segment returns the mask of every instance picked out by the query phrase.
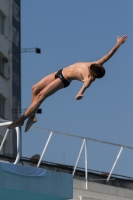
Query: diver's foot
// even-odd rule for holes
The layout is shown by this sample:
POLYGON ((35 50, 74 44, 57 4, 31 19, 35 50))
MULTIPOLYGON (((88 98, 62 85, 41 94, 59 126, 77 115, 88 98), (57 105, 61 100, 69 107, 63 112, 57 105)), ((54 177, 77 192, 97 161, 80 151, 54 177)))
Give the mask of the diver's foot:
POLYGON ((37 122, 37 121, 36 117, 29 117, 26 124, 25 131, 26 132, 29 130, 32 125, 33 124, 37 122))
POLYGON ((6 128, 11 129, 21 126, 23 126, 24 122, 25 121, 19 120, 17 120, 12 123, 6 128))

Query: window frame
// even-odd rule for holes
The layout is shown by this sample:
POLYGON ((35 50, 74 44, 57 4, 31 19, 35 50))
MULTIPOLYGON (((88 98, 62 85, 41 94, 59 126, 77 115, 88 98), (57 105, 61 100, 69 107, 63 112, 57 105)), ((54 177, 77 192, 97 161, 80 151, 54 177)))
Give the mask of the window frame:
POLYGON ((5 76, 5 63, 4 58, 0 53, 0 74, 4 76, 5 76))
POLYGON ((1 10, 0 13, 0 33, 4 35, 5 35, 5 16, 2 12, 1 10))
POLYGON ((4 118, 5 116, 5 100, 6 100, 1 94, 0 97, 0 117, 4 118))

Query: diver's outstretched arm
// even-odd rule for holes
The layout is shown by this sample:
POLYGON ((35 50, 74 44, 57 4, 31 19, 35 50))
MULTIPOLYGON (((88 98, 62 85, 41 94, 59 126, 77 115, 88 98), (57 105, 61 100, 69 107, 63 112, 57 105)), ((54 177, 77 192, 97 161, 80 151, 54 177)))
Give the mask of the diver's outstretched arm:
POLYGON ((99 60, 95 63, 97 63, 102 65, 110 59, 118 49, 121 45, 122 44, 127 40, 127 36, 125 35, 121 37, 118 36, 117 38, 117 42, 115 46, 109 51, 109 53, 104 56, 99 60))
POLYGON ((83 94, 87 88, 88 88, 95 79, 94 77, 89 77, 89 78, 85 80, 83 86, 82 87, 76 96, 76 100, 79 100, 83 98, 84 97, 83 94))

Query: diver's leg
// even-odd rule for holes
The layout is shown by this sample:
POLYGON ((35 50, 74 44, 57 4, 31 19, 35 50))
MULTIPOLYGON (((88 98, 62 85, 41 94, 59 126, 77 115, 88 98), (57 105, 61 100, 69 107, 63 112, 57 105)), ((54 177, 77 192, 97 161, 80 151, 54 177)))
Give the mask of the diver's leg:
MULTIPOLYGON (((35 97, 39 94, 41 90, 45 88, 48 84, 55 80, 55 74, 58 72, 55 72, 47 76, 42 79, 37 83, 34 85, 33 84, 32 91, 32 99, 31 103, 34 101, 35 97)), ((37 121, 37 119, 35 115, 36 113, 36 111, 30 116, 29 117, 26 124, 25 131, 30 128, 27 128, 37 121)))
POLYGON ((44 100, 48 97, 56 92, 61 89, 64 88, 64 83, 63 85, 62 81, 58 78, 56 79, 49 84, 42 90, 41 91, 34 99, 34 100, 24 114, 14 122, 9 125, 8 128, 10 129, 14 128, 18 126, 22 126, 24 123, 25 119, 26 119, 36 111, 44 100))

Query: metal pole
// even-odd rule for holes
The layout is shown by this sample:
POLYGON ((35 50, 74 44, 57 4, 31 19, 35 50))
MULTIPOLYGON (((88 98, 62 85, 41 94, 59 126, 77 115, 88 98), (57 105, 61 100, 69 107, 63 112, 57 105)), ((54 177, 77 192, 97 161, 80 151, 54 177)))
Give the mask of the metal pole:
POLYGON ((74 176, 76 170, 80 157, 80 156, 82 152, 83 146, 84 148, 85 139, 84 139, 79 153, 77 160, 75 165, 74 170, 72 175, 74 176))
MULTIPOLYGON (((14 128, 16 129, 17 139, 17 156, 15 161, 14 164, 17 164, 19 162, 20 158, 20 147, 21 149, 20 144, 20 131, 19 127, 14 128)), ((9 130, 10 129, 7 129, 3 139, 0 147, 0 152, 2 148, 8 134, 9 130)), ((7 122, 6 120, 2 120, 2 123, 0 123, 0 126, 10 125, 8 124, 13 123, 9 121, 7 122)))
POLYGON ((106 141, 99 140, 95 139, 82 136, 75 135, 67 133, 57 131, 44 128, 37 127, 33 126, 32 128, 33 128, 44 131, 50 132, 51 131, 55 133, 64 135, 77 138, 82 139, 86 138, 86 139, 91 141, 105 144, 110 145, 121 147, 122 146, 125 148, 132 149, 133 151, 133 146, 131 147, 132 146, 128 146, 121 144, 114 143, 106 141))
MULTIPOLYGON (((6 122, 8 121, 0 123, 0 126, 10 125, 9 124, 13 122, 8 122, 10 121, 6 122)), ((1 120, 0 119, 0 121, 1 121, 1 120)), ((4 120, 3 119, 3 121, 4 121, 4 120)))
POLYGON ((88 162, 87 149, 87 140, 85 138, 85 174, 86 188, 87 191, 88 187, 88 180, 87 182, 88 178, 88 162))
POLYGON ((45 146, 42 153, 38 163, 37 166, 38 167, 39 167, 43 157, 48 145, 50 140, 53 133, 51 132, 49 136, 45 146))
POLYGON ((1 144, 0 147, 0 153, 3 147, 3 145, 5 141, 9 131, 9 129, 7 129, 3 139, 1 144))
POLYGON ((108 182, 113 171, 118 161, 118 159, 119 159, 121 154, 124 147, 121 147, 116 159, 113 166, 107 179, 107 183, 108 182))
POLYGON ((21 150, 20 152, 21 146, 20 135, 20 131, 19 127, 14 128, 16 129, 17 139, 17 156, 15 161, 14 164, 17 164, 20 160, 21 150))

